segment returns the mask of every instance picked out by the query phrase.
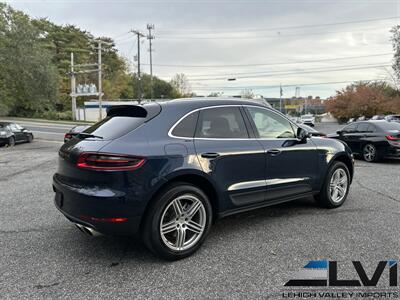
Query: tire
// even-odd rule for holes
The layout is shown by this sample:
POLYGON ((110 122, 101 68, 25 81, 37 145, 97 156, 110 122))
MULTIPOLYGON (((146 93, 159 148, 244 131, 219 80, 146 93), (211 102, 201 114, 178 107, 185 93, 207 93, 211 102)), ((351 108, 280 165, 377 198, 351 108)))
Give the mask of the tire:
POLYGON ((363 146, 362 152, 362 156, 365 161, 370 162, 375 162, 379 161, 380 157, 377 149, 375 145, 371 143, 368 143, 363 146))
POLYGON ((335 208, 339 207, 346 201, 350 186, 350 173, 346 165, 339 161, 335 161, 331 166, 328 171, 326 176, 325 181, 319 194, 315 196, 316 200, 322 207, 329 208, 335 208), (331 188, 331 183, 335 186, 337 188, 331 188), (339 185, 342 189, 342 190, 337 187, 339 185), (345 180, 339 178, 343 178, 347 178, 345 180), (338 182, 343 180, 343 183, 338 182))
POLYGON ((12 135, 8 140, 8 143, 7 143, 9 147, 11 147, 15 146, 15 139, 12 135))
POLYGON ((145 244, 155 255, 167 260, 178 260, 190 256, 197 251, 208 235, 212 222, 212 207, 207 196, 202 190, 195 186, 187 183, 174 183, 157 194, 147 211, 142 228, 142 237, 145 244), (177 218, 177 210, 183 212, 177 218), (189 214, 195 211, 194 215, 189 214), (191 212, 191 208, 195 209, 191 212), (164 230, 162 233, 162 226, 164 230))
POLYGON ((29 143, 31 143, 33 140, 33 135, 32 134, 28 134, 27 141, 29 143))

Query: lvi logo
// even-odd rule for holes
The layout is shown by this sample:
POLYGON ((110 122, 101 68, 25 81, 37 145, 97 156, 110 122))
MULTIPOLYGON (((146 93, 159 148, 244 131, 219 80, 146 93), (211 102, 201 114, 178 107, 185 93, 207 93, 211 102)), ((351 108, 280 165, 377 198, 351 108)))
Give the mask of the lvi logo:
POLYGON ((306 286, 310 287, 315 286, 351 287, 364 286, 372 287, 377 285, 385 269, 387 270, 389 277, 389 286, 393 287, 397 285, 397 260, 379 261, 374 272, 368 276, 363 266, 360 261, 352 261, 352 264, 359 278, 353 279, 338 279, 338 266, 337 261, 319 260, 310 260, 301 271, 297 272, 296 279, 290 279, 284 286, 306 286))

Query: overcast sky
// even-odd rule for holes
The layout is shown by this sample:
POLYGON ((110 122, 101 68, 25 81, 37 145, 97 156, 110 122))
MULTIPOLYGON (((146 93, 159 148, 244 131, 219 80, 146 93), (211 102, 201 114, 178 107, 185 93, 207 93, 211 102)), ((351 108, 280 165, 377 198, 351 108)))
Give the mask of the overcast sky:
MULTIPOLYGON (((22 10, 33 17, 45 17, 58 24, 74 24, 98 36, 114 37, 120 53, 128 59, 134 69, 133 57, 136 53, 135 37, 128 30, 138 29, 145 33, 147 22, 155 25, 154 36, 153 71, 156 76, 168 80, 176 73, 184 73, 189 77, 193 92, 202 95, 222 91, 226 95, 239 94, 242 89, 250 86, 254 93, 270 97, 279 97, 279 84, 283 85, 284 98, 295 95, 295 86, 299 84, 301 97, 309 95, 327 97, 334 94, 336 90, 344 87, 346 83, 331 83, 349 81, 379 79, 387 78, 391 69, 392 49, 389 29, 399 23, 400 1, 369 0, 303 1, 299 0, 229 1, 131 1, 125 0, 103 1, 37 1, 8 1, 14 8, 22 10), (233 77, 236 81, 227 81, 233 77)), ((143 71, 149 72, 148 40, 141 43, 143 71)))

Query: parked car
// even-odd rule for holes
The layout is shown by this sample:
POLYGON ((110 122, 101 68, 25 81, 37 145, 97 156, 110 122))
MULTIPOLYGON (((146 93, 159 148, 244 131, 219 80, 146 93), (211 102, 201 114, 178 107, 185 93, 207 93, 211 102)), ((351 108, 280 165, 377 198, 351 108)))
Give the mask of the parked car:
POLYGON ((387 115, 386 117, 385 115, 385 120, 391 122, 399 122, 400 124, 400 115, 387 115))
POLYGON ((307 115, 302 115, 300 118, 300 119, 302 123, 310 126, 313 127, 315 126, 315 117, 311 114, 305 114, 307 115))
POLYGON ((6 145, 13 146, 17 143, 26 142, 32 142, 34 137, 32 132, 23 127, 18 124, 9 122, 0 122, 0 144, 6 145))
POLYGON ((348 124, 355 122, 357 120, 354 118, 350 118, 347 123, 348 124))
POLYGON ((385 115, 375 115, 370 119, 373 120, 384 120, 385 119, 385 115))
POLYGON ((106 118, 87 129, 63 145, 59 152, 59 167, 53 178, 56 207, 81 230, 90 234, 130 235, 140 233, 149 250, 166 259, 179 259, 190 255, 198 249, 209 233, 212 223, 218 218, 249 210, 309 196, 315 196, 320 205, 329 208, 339 207, 345 202, 352 180, 354 171, 351 150, 343 143, 332 139, 310 138, 306 131, 275 110, 257 102, 235 98, 204 101, 200 99, 182 99, 159 103, 154 102, 141 105, 117 106, 109 109, 106 118))
POLYGON ((65 132, 64 138, 64 142, 66 142, 68 141, 77 135, 85 130, 91 126, 87 125, 77 125, 72 128, 66 134, 65 132))
POLYGON ((324 133, 320 132, 313 128, 307 125, 303 124, 298 124, 298 126, 304 129, 312 136, 320 137, 324 137, 327 135, 324 133))
POLYGON ((400 123, 393 122, 389 122, 382 120, 375 121, 356 122, 346 126, 335 134, 328 135, 328 137, 344 141, 351 149, 354 153, 362 156, 367 162, 375 162, 384 157, 396 157, 400 156, 400 123))
POLYGON ((361 116, 359 117, 358 117, 356 121, 365 121, 369 119, 365 116, 361 116))

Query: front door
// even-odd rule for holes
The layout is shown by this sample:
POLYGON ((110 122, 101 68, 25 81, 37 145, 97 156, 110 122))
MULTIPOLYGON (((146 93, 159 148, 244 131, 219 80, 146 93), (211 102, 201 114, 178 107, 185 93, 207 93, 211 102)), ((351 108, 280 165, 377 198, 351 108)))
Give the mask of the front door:
POLYGON ((318 155, 314 143, 309 139, 303 143, 297 140, 294 126, 284 116, 269 109, 252 106, 246 106, 245 109, 249 118, 252 123, 257 136, 265 151, 266 165, 266 183, 267 189, 266 200, 272 202, 281 200, 284 198, 297 197, 302 194, 306 194, 313 191, 316 186, 316 178, 318 170, 318 155))
POLYGON ((225 106, 221 107, 214 107, 202 109, 199 116, 195 138, 195 146, 197 155, 204 172, 208 173, 216 184, 226 200, 221 202, 224 207, 220 207, 220 211, 223 211, 246 205, 254 204, 265 200, 265 160, 264 149, 257 140, 250 138, 251 131, 247 127, 244 120, 242 107, 238 106, 225 106))

